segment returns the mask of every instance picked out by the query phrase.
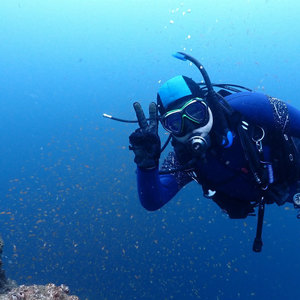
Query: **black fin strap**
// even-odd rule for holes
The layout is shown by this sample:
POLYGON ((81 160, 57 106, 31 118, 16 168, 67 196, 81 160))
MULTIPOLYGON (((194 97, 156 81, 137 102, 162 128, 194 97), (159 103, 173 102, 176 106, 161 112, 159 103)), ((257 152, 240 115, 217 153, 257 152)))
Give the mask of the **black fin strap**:
POLYGON ((257 225, 256 236, 253 243, 253 251, 258 253, 261 252, 263 244, 262 239, 262 231, 264 215, 265 207, 265 201, 264 197, 262 197, 259 204, 258 213, 258 220, 257 225))

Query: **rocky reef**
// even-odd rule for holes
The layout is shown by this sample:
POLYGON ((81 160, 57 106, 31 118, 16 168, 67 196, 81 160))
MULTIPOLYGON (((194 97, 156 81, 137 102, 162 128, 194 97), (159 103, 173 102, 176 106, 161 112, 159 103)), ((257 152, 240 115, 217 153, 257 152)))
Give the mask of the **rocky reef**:
POLYGON ((51 283, 44 285, 33 285, 29 286, 21 285, 18 286, 15 281, 8 279, 5 274, 2 263, 2 253, 4 245, 3 239, 0 236, 0 300, 80 300, 77 296, 69 295, 69 288, 65 285, 57 286, 51 283))
POLYGON ((69 295, 69 288, 64 285, 56 286, 53 284, 48 284, 46 285, 35 285, 29 286, 21 285, 15 288, 4 294, 0 295, 0 300, 79 300, 78 296, 69 295))

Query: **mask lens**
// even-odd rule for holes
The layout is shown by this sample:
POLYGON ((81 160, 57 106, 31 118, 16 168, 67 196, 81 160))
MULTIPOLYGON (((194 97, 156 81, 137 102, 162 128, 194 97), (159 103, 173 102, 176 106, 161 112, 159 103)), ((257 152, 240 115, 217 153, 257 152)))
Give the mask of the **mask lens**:
POLYGON ((201 127, 207 124, 208 120, 208 111, 207 106, 202 102, 199 101, 192 103, 185 108, 185 112, 187 116, 191 118, 193 121, 198 123, 201 127))
POLYGON ((164 126, 167 130, 172 132, 176 134, 181 132, 182 124, 182 118, 180 113, 173 113, 166 117, 164 121, 164 126))

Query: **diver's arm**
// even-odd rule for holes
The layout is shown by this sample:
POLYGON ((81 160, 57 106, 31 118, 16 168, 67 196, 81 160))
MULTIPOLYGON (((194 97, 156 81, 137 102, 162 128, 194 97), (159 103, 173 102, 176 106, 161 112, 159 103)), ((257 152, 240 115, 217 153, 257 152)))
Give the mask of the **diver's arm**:
MULTIPOLYGON (((155 210, 160 208, 171 199, 173 198, 183 185, 190 181, 189 176, 183 172, 177 172, 174 174, 160 175, 158 170, 159 160, 161 152, 161 142, 158 133, 158 128, 157 107, 155 103, 150 103, 149 108, 149 124, 147 121, 143 111, 139 103, 135 102, 134 107, 140 127, 131 134, 129 138, 130 144, 130 149, 134 151, 135 157, 134 161, 137 165, 137 175, 138 191, 141 204, 148 210, 155 210)), ((171 153, 165 160, 162 167, 171 170, 179 164, 175 156, 171 153)))
MULTIPOLYGON (((178 191, 184 186, 189 183, 192 179, 187 172, 183 171, 177 171, 171 174, 159 174, 158 168, 148 169, 143 169, 138 167, 137 171, 137 175, 138 191, 140 201, 143 207, 149 210, 153 211, 158 209, 164 205, 175 196, 178 191)), ((161 168, 163 171, 167 171, 175 169, 180 169, 182 166, 178 161, 174 152, 169 152, 169 153, 162 164, 161 168)))
POLYGON ((175 196, 175 195, 179 190, 179 186, 174 176, 170 174, 164 175, 159 175, 158 168, 147 170, 137 168, 137 177, 138 193, 140 201, 143 207, 149 211, 153 211, 159 209, 175 196))

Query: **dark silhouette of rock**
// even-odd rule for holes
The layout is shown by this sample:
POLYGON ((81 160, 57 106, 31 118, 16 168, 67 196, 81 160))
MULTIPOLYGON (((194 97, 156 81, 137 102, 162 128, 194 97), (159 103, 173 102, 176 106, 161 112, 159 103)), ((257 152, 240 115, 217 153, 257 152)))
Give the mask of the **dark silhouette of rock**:
POLYGON ((2 259, 2 255, 4 244, 2 237, 0 235, 0 294, 6 293, 7 292, 16 287, 18 287, 17 286, 16 282, 7 278, 6 277, 5 272, 3 268, 2 259))

